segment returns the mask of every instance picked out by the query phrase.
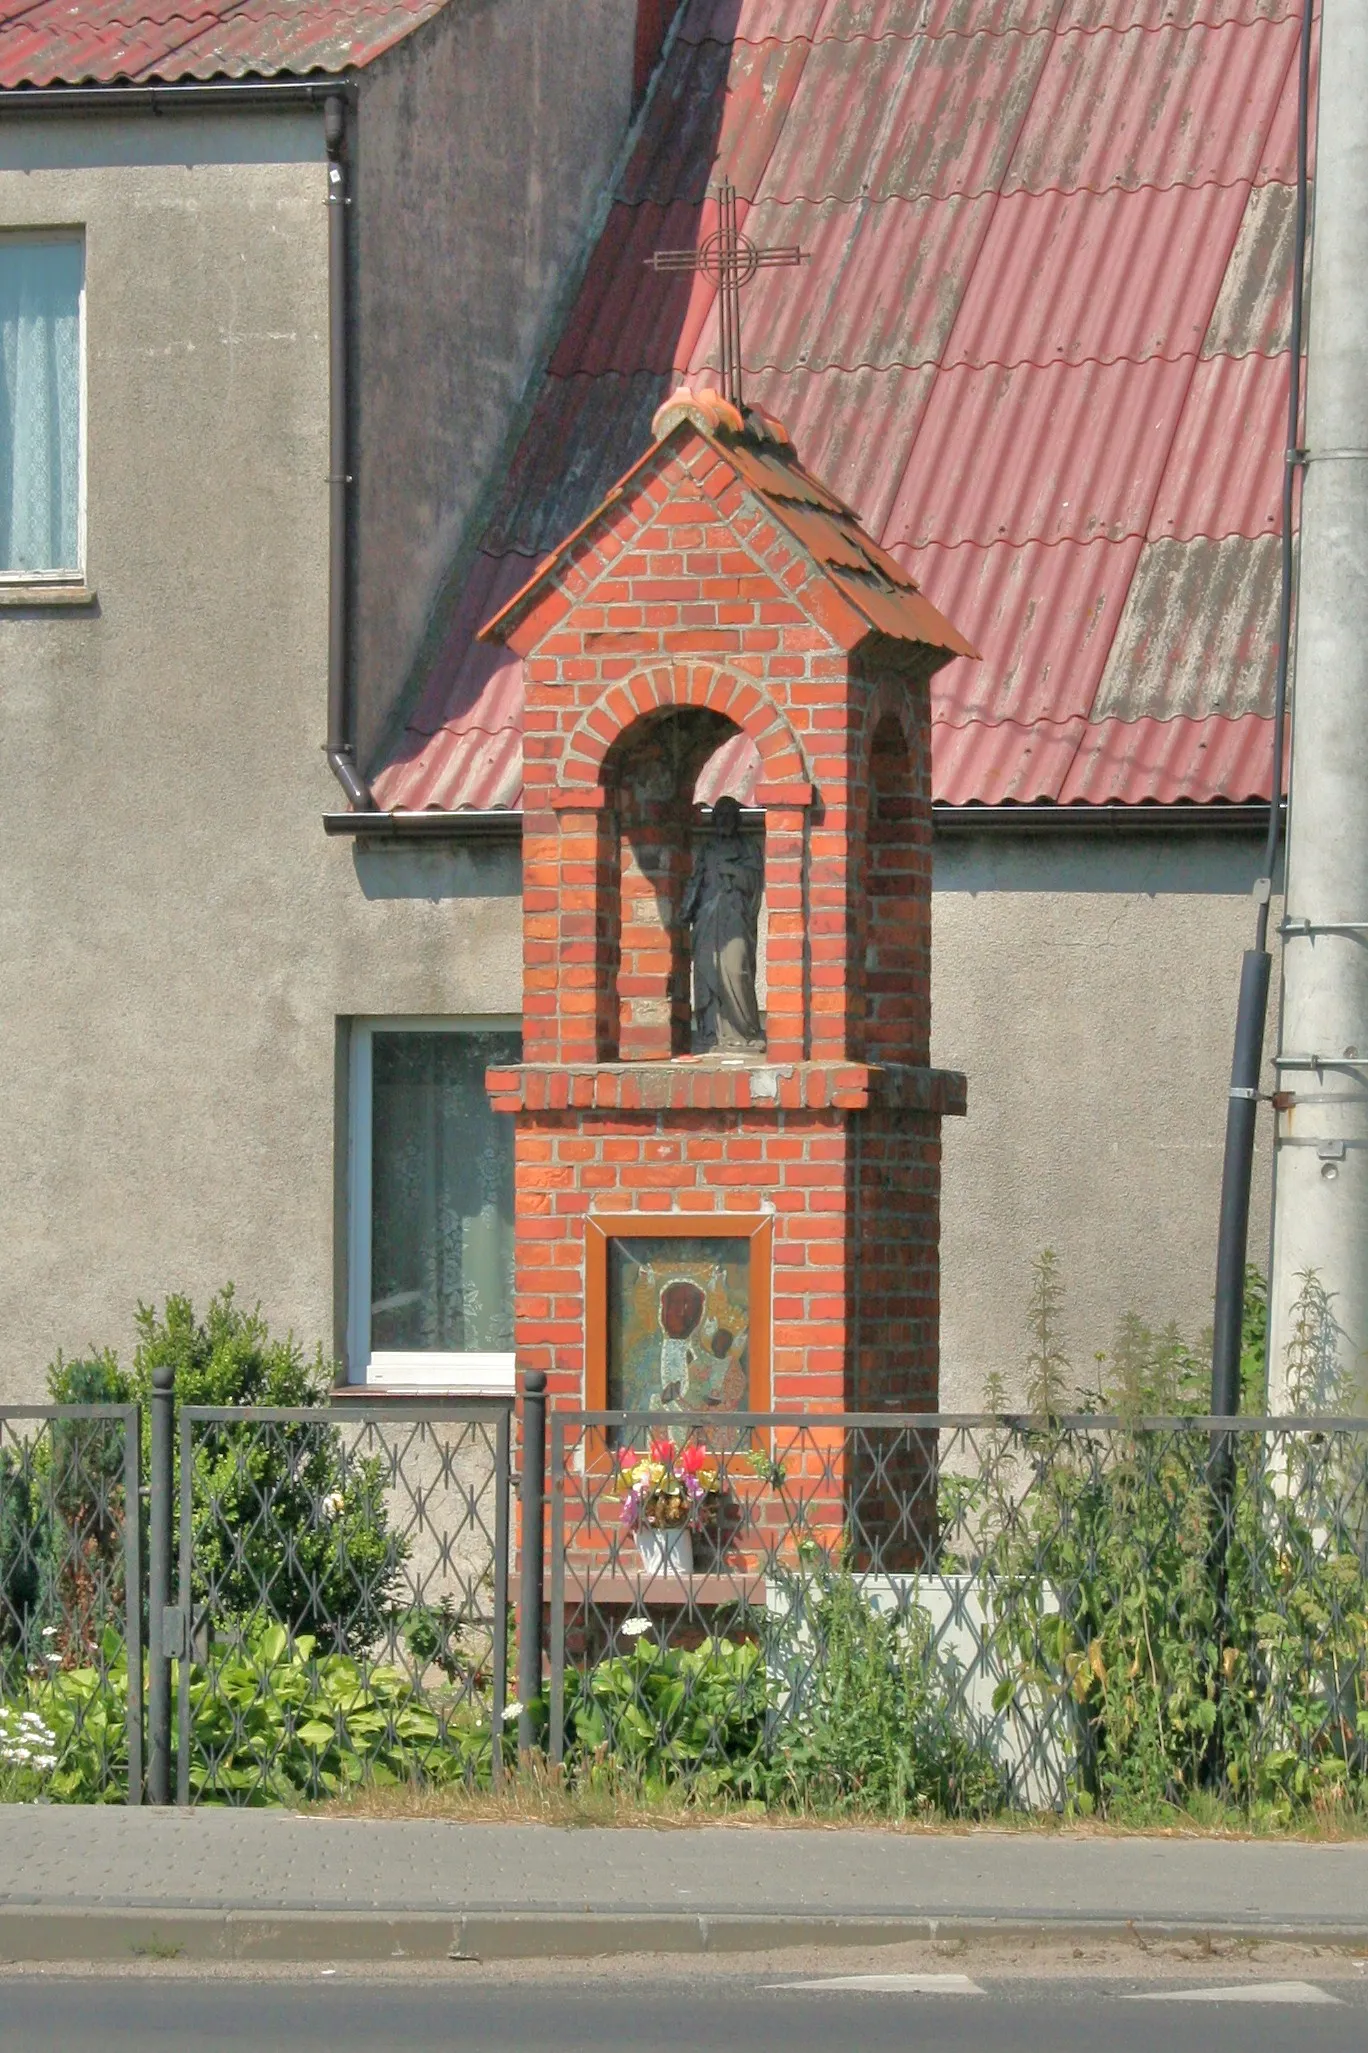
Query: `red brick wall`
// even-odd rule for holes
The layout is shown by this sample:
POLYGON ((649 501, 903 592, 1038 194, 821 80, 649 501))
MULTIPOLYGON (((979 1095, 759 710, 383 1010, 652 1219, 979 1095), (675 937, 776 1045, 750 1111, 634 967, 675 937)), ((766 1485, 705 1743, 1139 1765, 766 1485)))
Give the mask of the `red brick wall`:
MULTIPOLYGON (((690 433, 662 444, 586 531, 511 634, 525 671, 525 1067, 489 1078, 496 1105, 517 1113, 517 1353, 521 1369, 545 1369, 553 1404, 582 1406, 585 1392, 585 1220, 590 1212, 694 1213, 774 1211, 771 1405, 806 1411, 928 1409, 936 1403, 940 1112, 958 1108, 912 1074, 863 1064, 925 1066, 929 1041, 930 784, 928 679, 917 650, 879 639, 708 441, 690 433), (689 1058, 689 957, 676 912, 691 863, 691 795, 702 763, 738 727, 761 754, 767 922, 767 1061, 758 1068, 689 1058)), ((839 1455, 837 1483, 879 1505, 887 1474, 839 1455)))

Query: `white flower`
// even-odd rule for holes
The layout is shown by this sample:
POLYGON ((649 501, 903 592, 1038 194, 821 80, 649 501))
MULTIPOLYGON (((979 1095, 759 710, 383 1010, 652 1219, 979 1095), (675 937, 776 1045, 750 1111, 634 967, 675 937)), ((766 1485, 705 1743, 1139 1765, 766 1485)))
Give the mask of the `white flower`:
POLYGON ((42 1636, 45 1638, 55 1638, 57 1635, 57 1628, 51 1625, 42 1629, 42 1636))
POLYGON ((345 1500, 342 1491, 333 1491, 322 1500, 321 1510, 326 1517, 334 1519, 340 1516, 345 1508, 345 1500))
POLYGON ((651 1623, 650 1618, 636 1613, 624 1620, 620 1629, 623 1636, 629 1638, 636 1638, 651 1630, 651 1623))
POLYGON ((522 1703, 515 1701, 505 1706, 502 1715, 504 1723, 510 1723, 522 1715, 525 1707, 522 1703))

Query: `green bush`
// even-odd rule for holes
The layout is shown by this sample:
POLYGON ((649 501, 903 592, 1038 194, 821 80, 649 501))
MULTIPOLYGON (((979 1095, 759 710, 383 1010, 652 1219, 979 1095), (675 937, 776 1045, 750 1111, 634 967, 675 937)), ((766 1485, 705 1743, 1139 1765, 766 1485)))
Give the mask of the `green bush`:
MULTIPOLYGON (((728 1795, 747 1800, 763 1797, 768 1781, 766 1726, 773 1690, 758 1646, 722 1638, 695 1649, 663 1648, 643 1634, 628 1653, 602 1659, 585 1676, 571 1669, 565 1677, 565 1768, 572 1783, 623 1785, 648 1799, 680 1785, 697 1797, 728 1795)), ((538 1723, 545 1727, 545 1700, 537 1706, 538 1723)))
MULTIPOLYGON (((348 1656, 320 1654, 308 1635, 290 1641, 282 1626, 261 1627, 240 1646, 215 1645, 207 1662, 190 1670, 191 1788, 195 1801, 272 1806, 334 1795, 355 1787, 482 1780, 488 1786, 492 1753, 490 1731, 464 1703, 438 1707, 421 1699, 407 1678, 393 1667, 366 1667, 348 1656)), ((0 1800, 45 1799, 65 1803, 123 1802, 127 1784, 127 1669, 124 1642, 110 1632, 99 1665, 61 1669, 31 1683, 23 1703, 0 1707, 0 1800)))
POLYGON ((932 1811, 951 1816, 982 1817, 1003 1806, 1005 1780, 986 1750, 959 1729, 949 1706, 949 1678, 936 1660, 929 1614, 917 1604, 887 1616, 874 1612, 851 1574, 822 1570, 805 1592, 813 1654, 810 1677, 798 1694, 794 1715, 775 1735, 768 1795, 794 1798, 806 1806, 895 1817, 932 1811))
POLYGON ((17 1448, 0 1447, 0 1690, 11 1685, 16 1662, 21 1671, 39 1588, 39 1545, 36 1532, 30 1464, 17 1448))
MULTIPOLYGON (((1080 1392, 1078 1403, 1120 1414, 1122 1431, 1057 1433, 1048 1424, 985 1448, 980 1477, 959 1485, 954 1510, 968 1538, 961 1563, 979 1574, 993 1606, 997 1653, 1007 1667, 998 1701, 1055 1696, 1071 1704, 1079 1745, 1078 1792, 1085 1804, 1124 1818, 1208 1796, 1288 1810, 1319 1801, 1364 1800, 1368 1789, 1368 1580, 1360 1550, 1368 1507, 1363 1447, 1331 1435, 1234 1435, 1218 1457, 1206 1432, 1147 1428, 1143 1418, 1207 1412, 1209 1363, 1171 1331, 1156 1334, 1134 1317, 1123 1320, 1094 1397, 1080 1392), (1030 1488, 1021 1494, 1021 1464, 1031 1471, 1030 1488)), ((1334 1401, 1323 1371, 1324 1293, 1307 1277, 1297 1324, 1309 1369, 1291 1362, 1293 1395, 1334 1401)), ((1252 1395, 1261 1391, 1266 1295, 1257 1276, 1246 1300, 1245 1383, 1252 1395)))
POLYGON ((190 1784, 195 1800, 261 1805, 335 1796, 360 1786, 393 1786, 420 1781, 437 1786, 469 1778, 490 1781, 491 1733, 464 1704, 437 1705, 422 1698, 402 1671, 390 1666, 366 1666, 343 1654, 320 1654, 309 1635, 289 1641, 283 1627, 269 1626, 255 1633, 242 1648, 213 1648, 208 1663, 192 1667, 189 1688, 191 1735, 190 1784))
MULTIPOLYGON (((384 1498, 384 1467, 378 1458, 347 1462, 341 1432, 327 1417, 317 1422, 214 1424, 196 1430, 192 1482, 192 1598, 196 1616, 242 1628, 262 1614, 339 1651, 360 1652, 385 1630, 407 1551, 405 1540, 390 1529, 384 1498)), ((141 1401, 150 1402, 154 1368, 173 1368, 177 1404, 322 1409, 334 1381, 321 1349, 308 1359, 293 1338, 273 1339, 258 1309, 244 1312, 230 1286, 213 1298, 202 1321, 186 1296, 169 1296, 160 1318, 152 1307, 140 1306, 133 1383, 141 1401)), ((177 1520, 179 1509, 179 1442, 177 1450, 177 1520)))

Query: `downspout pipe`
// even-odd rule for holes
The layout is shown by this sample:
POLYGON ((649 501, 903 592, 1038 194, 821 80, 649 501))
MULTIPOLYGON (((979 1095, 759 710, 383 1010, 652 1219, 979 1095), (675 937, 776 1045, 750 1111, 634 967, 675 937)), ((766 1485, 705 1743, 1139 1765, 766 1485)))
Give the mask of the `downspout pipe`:
POLYGON ((345 171, 346 101, 340 93, 327 96, 324 102, 324 133, 328 164, 330 413, 329 488, 328 692, 326 759, 352 807, 358 811, 375 811, 375 798, 356 765, 348 691, 348 589, 349 451, 347 314, 348 284, 347 192, 345 171))
POLYGON ((1255 886, 1258 903, 1254 946, 1243 954, 1227 1114, 1220 1203, 1212 1351, 1211 1408, 1213 1416, 1232 1416, 1240 1412, 1241 1362, 1248 1223, 1271 964, 1267 929, 1283 819, 1282 795, 1295 576, 1294 523, 1296 477, 1301 464, 1300 425, 1304 279, 1308 223, 1308 139, 1313 0, 1304 0, 1299 48, 1296 183, 1292 263, 1287 434, 1281 505, 1281 572, 1269 817, 1263 871, 1255 886))

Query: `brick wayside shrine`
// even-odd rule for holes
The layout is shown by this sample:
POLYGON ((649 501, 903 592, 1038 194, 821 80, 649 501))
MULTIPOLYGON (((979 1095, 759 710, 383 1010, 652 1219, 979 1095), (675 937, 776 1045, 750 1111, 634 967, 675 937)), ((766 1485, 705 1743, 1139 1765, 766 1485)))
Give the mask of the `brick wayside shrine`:
POLYGON ((940 1123, 965 1109, 965 1078, 929 1068, 931 823, 929 678, 948 660, 975 653, 841 503, 804 470, 783 427, 712 392, 681 390, 657 412, 654 445, 484 631, 524 658, 524 1062, 487 1075, 494 1106, 516 1117, 516 1350, 520 1370, 545 1370, 551 1403, 568 1407, 809 1412, 934 1409, 938 1376, 940 1123), (706 765, 746 737, 760 766, 746 812, 695 802, 706 765))

